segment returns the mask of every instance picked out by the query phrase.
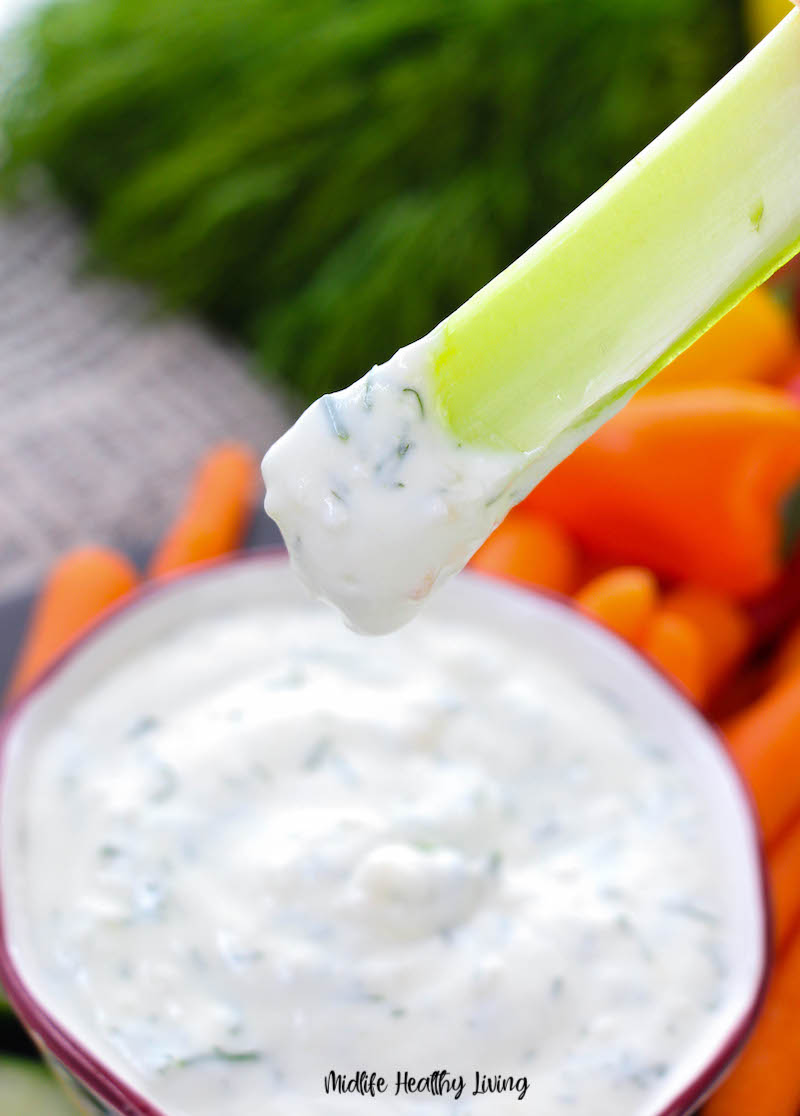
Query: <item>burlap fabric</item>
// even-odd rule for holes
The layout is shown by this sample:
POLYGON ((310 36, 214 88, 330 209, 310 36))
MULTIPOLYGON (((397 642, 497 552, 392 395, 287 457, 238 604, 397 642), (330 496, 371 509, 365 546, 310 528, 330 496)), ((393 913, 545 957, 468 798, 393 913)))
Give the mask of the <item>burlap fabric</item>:
POLYGON ((287 425, 288 408, 276 393, 267 393, 248 373, 246 355, 220 342, 196 322, 158 317, 145 293, 121 282, 80 276, 81 236, 74 223, 60 210, 46 206, 0 217, 0 599, 31 587, 59 551, 84 540, 114 543, 139 552, 157 539, 178 505, 193 466, 207 448, 225 438, 243 439, 261 453, 287 425))

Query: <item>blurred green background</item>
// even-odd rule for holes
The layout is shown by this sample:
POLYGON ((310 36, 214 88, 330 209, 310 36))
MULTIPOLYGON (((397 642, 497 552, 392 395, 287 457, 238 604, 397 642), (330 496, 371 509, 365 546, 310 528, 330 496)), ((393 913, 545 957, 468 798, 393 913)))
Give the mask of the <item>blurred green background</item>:
POLYGON ((53 188, 83 215, 91 228, 91 263, 152 284, 165 307, 190 307, 257 353, 259 369, 291 385, 301 402, 347 382, 428 330, 576 206, 720 77, 745 51, 739 0, 296 0, 69 0, 41 11, 19 34, 14 53, 28 60, 6 94, 2 114, 6 151, 3 183, 8 196, 42 166, 53 188))

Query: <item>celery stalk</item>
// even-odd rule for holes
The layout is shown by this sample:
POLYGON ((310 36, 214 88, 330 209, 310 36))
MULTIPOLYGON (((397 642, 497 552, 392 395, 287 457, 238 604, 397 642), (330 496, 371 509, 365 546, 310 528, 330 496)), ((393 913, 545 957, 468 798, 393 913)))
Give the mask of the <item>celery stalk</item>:
POLYGON ((551 466, 619 408, 640 387, 763 280, 800 250, 800 11, 794 11, 730 73, 592 197, 439 326, 433 375, 442 419, 461 441, 525 450, 551 466))

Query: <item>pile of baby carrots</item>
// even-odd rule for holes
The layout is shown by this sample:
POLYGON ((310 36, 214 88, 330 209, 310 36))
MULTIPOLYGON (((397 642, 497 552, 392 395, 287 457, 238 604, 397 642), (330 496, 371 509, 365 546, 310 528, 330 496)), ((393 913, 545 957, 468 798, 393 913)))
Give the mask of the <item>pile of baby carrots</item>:
POLYGON ((756 291, 665 370, 622 411, 566 460, 508 517, 472 560, 473 568, 572 596, 577 606, 632 643, 679 683, 694 703, 717 725, 751 790, 763 832, 773 896, 776 963, 763 1014, 735 1069, 706 1104, 707 1116, 796 1116, 800 1110, 800 329, 800 311, 763 288, 756 291))
MULTIPOLYGON (((473 558, 472 568, 572 596, 577 606, 627 640, 675 679, 695 704, 718 726, 750 787, 762 827, 773 894, 776 964, 761 1019, 733 1072, 706 1104, 708 1116, 796 1116, 800 1108, 800 331, 800 296, 795 311, 764 288, 751 294, 550 475, 506 520, 473 558)), ((142 576, 120 552, 89 545, 66 555, 53 569, 38 600, 6 699, 17 697, 65 647, 100 614, 142 583, 142 576)), ((200 465, 184 505, 143 575, 164 578, 192 563, 220 556, 240 546, 250 522, 258 490, 256 461, 247 446, 218 446, 200 465)))
POLYGON ((24 692, 46 667, 104 612, 138 587, 145 578, 164 578, 194 563, 214 559, 238 548, 244 540, 255 506, 258 489, 258 463, 250 449, 242 444, 223 444, 210 451, 197 468, 187 496, 176 517, 142 575, 124 554, 110 548, 92 545, 82 546, 63 556, 51 570, 36 603, 5 699, 8 703, 24 692))

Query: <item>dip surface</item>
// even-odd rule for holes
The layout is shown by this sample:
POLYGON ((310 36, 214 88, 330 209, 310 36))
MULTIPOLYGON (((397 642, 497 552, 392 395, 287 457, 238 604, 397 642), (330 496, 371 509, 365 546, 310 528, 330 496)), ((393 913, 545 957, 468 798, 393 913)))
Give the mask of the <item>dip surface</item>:
POLYGON ((311 594, 335 606, 352 629, 368 634, 384 634, 412 620, 431 592, 460 570, 516 502, 523 498, 554 462, 533 461, 533 454, 463 445, 446 429, 438 413, 431 383, 431 365, 439 344, 436 332, 400 351, 345 390, 316 400, 266 454, 262 467, 266 491, 265 509, 281 529, 294 569, 311 594))
POLYGON ((15 959, 32 991, 61 1023, 133 1088, 170 1116, 310 1116, 359 1112, 504 1116, 521 1111, 518 1091, 474 1096, 475 1074, 528 1079, 523 1104, 535 1115, 627 1116, 653 1112, 656 1098, 675 1096, 700 1047, 724 1035, 733 945, 726 924, 726 861, 692 772, 662 734, 530 633, 523 643, 493 624, 459 621, 456 609, 433 609, 409 628, 376 642, 359 640, 321 606, 287 603, 230 609, 172 628, 157 642, 111 665, 15 761, 13 809, 7 811, 4 870, 15 959), (362 1069, 385 1077, 388 1092, 375 1098, 325 1093, 324 1078, 331 1071, 349 1077, 362 1069), (443 1069, 465 1080, 463 1095, 395 1092, 398 1071, 421 1079, 443 1069))

